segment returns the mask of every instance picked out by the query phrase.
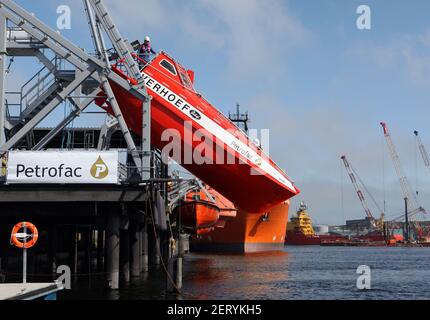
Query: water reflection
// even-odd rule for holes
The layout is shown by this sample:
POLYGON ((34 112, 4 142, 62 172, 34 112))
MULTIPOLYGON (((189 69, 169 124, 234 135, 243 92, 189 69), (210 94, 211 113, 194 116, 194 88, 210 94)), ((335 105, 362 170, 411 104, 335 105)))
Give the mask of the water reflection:
POLYGON ((189 254, 184 260, 184 274, 182 295, 165 294, 165 283, 161 280, 164 276, 163 270, 153 270, 146 279, 142 277, 128 285, 122 285, 120 291, 105 291, 101 282, 84 280, 71 292, 61 293, 60 299, 231 299, 429 299, 428 287, 430 287, 430 248, 371 248, 317 247, 288 247, 286 252, 240 255, 215 255, 189 254), (372 290, 364 292, 356 288, 357 275, 356 270, 358 266, 363 264, 372 267, 372 290))
POLYGON ((269 299, 273 297, 273 291, 279 283, 285 283, 288 279, 289 254, 285 252, 274 252, 272 253, 261 253, 241 255, 191 255, 187 258, 184 269, 193 270, 187 273, 184 279, 184 291, 187 295, 190 293, 198 299, 241 299, 245 298, 254 299, 269 299))

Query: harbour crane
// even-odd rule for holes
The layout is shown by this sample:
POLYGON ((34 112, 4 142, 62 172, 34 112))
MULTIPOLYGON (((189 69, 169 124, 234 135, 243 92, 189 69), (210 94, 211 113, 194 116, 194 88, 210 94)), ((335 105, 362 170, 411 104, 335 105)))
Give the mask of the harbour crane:
POLYGON ((425 165, 430 171, 430 158, 428 153, 419 135, 419 133, 418 131, 414 131, 414 135, 416 136, 416 140, 419 148, 419 150, 423 159, 425 165))
MULTIPOLYGON (((425 166, 430 170, 430 157, 422 141, 418 131, 416 130, 415 129, 414 134, 416 137, 417 144, 425 166)), ((425 232, 420 228, 419 230, 422 235, 425 232)))
MULTIPOLYGON (((342 156, 341 158, 348 174, 356 192, 362 206, 364 210, 366 215, 371 222, 372 226, 377 229, 382 230, 384 222, 384 214, 382 211, 379 219, 375 219, 368 205, 364 194, 361 190, 358 183, 357 178, 361 181, 360 177, 357 174, 347 159, 346 156, 342 156)), ((363 183, 361 184, 365 187, 363 183)), ((377 206, 376 200, 375 203, 377 206)))
MULTIPOLYGON (((408 212, 409 217, 415 216, 415 215, 420 213, 427 214, 426 210, 421 206, 419 204, 417 199, 413 193, 407 178, 403 171, 399 157, 397 151, 393 142, 386 123, 381 121, 380 125, 382 126, 385 138, 389 151, 392 160, 397 174, 398 176, 404 199, 411 204, 410 209, 408 212)), ((419 234, 421 229, 418 223, 414 223, 414 224, 419 234)))

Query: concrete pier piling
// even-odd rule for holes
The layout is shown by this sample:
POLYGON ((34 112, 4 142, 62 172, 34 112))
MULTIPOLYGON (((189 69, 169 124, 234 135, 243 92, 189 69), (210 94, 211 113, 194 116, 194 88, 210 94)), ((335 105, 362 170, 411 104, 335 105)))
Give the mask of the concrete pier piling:
POLYGON ((169 238, 168 234, 166 234, 165 241, 165 254, 164 254, 167 267, 168 274, 166 277, 166 284, 167 282, 166 288, 168 292, 174 292, 176 291, 175 286, 176 288, 175 280, 174 255, 173 250, 174 252, 174 244, 175 246, 173 239, 169 238))
POLYGON ((178 290, 180 290, 182 289, 183 265, 183 259, 181 255, 179 255, 176 262, 176 286, 178 290))
POLYGON ((121 230, 120 251, 120 269, 121 273, 120 278, 126 283, 130 282, 131 277, 130 276, 130 239, 129 230, 121 230))
POLYGON ((85 228, 84 239, 85 246, 84 248, 85 252, 84 257, 85 257, 84 262, 84 269, 86 273, 90 274, 92 271, 92 247, 93 235, 92 226, 88 226, 85 228))
POLYGON ((71 257, 70 261, 71 269, 76 281, 76 277, 78 272, 78 239, 79 235, 77 225, 75 225, 75 224, 71 226, 71 245, 72 243, 70 257, 71 257))
POLYGON ((122 279, 125 283, 130 282, 130 220, 125 206, 121 206, 121 214, 122 212, 121 221, 120 232, 121 236, 120 241, 120 268, 122 279))
POLYGON ((154 227, 157 228, 152 224, 148 224, 148 231, 147 235, 148 241, 148 263, 149 267, 153 268, 157 268, 160 264, 161 255, 160 254, 160 240, 159 235, 157 235, 154 231, 154 227))
POLYGON ((97 272, 101 273, 105 270, 104 266, 105 246, 105 232, 103 228, 99 226, 98 230, 97 231, 97 272))
POLYGON ((130 235, 131 257, 131 277, 134 278, 139 277, 141 272, 141 267, 140 265, 141 261, 140 256, 141 258, 140 251, 140 231, 139 222, 133 219, 130 225, 130 235))
POLYGON ((48 245, 49 249, 48 256, 50 268, 52 275, 53 280, 55 280, 57 276, 56 272, 57 268, 57 245, 58 239, 57 235, 58 235, 56 226, 52 224, 51 223, 48 229, 48 240, 49 244, 48 245))
POLYGON ((120 217, 119 212, 113 210, 109 212, 107 229, 106 236, 106 253, 107 285, 109 288, 114 290, 119 289, 119 271, 120 249, 120 217))
POLYGON ((142 269, 142 272, 148 272, 149 270, 149 256, 148 249, 149 251, 148 240, 148 222, 146 218, 143 224, 142 223, 141 238, 141 255, 142 261, 141 265, 142 269))
POLYGON ((183 267, 183 252, 184 254, 183 248, 183 244, 182 235, 179 230, 178 235, 178 236, 176 252, 177 257, 176 262, 176 286, 178 290, 182 290, 183 267))

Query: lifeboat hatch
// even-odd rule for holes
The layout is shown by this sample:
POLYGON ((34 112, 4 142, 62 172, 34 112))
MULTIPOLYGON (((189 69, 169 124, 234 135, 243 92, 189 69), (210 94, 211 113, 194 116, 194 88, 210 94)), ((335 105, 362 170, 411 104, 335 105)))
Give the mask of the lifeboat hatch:
POLYGON ((269 212, 265 213, 261 218, 262 222, 268 222, 270 220, 269 217, 270 216, 269 212))

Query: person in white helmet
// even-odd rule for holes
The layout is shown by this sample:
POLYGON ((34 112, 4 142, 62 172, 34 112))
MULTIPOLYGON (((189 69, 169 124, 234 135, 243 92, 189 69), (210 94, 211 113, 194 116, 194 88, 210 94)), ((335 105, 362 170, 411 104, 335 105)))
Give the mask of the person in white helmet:
MULTIPOLYGON (((147 63, 149 63, 151 61, 153 53, 154 54, 156 54, 156 52, 152 49, 149 36, 146 36, 144 40, 144 42, 141 46, 139 50, 139 57, 145 61, 147 63)), ((141 63, 141 67, 143 67, 143 63, 141 63)))

